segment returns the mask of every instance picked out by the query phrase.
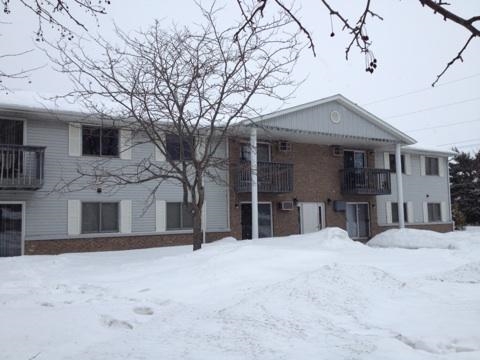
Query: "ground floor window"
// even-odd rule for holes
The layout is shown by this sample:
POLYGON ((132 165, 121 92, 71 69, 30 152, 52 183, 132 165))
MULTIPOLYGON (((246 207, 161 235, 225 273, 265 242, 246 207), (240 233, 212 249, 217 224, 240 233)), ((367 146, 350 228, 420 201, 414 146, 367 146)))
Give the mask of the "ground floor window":
POLYGON ((119 207, 117 202, 82 202, 82 233, 111 233, 119 231, 119 207))
POLYGON ((0 203, 0 257, 13 256, 20 256, 22 253, 22 204, 8 204, 0 203))
MULTIPOLYGON (((258 232, 259 238, 272 237, 272 214, 271 203, 258 203, 258 232)), ((242 239, 252 239, 252 207, 251 203, 241 203, 241 213, 242 235, 242 239)))
POLYGON ((166 207, 167 215, 167 222, 166 226, 167 230, 187 230, 193 228, 193 216, 189 210, 189 206, 184 206, 183 202, 168 202, 166 207))
POLYGON ((436 222, 441 221, 441 204, 439 203, 428 203, 428 221, 431 222, 436 222))
MULTIPOLYGON (((398 207, 398 203, 396 202, 392 202, 391 205, 392 223, 398 223, 399 221, 398 207)), ((407 203, 403 203, 404 217, 404 221, 407 222, 407 203)))

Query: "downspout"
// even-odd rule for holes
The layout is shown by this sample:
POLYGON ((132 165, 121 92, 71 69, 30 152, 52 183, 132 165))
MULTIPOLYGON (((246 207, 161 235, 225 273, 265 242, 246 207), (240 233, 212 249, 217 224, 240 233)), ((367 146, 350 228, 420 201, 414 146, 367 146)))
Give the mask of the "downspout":
POLYGON ((258 239, 258 193, 257 170, 257 128, 252 126, 250 137, 250 150, 251 172, 251 199, 252 231, 252 239, 258 239))
POLYGON ((401 144, 397 142, 396 146, 395 151, 396 177, 397 183, 397 202, 398 208, 399 228, 402 229, 405 227, 404 201, 403 186, 403 182, 401 156, 401 144))

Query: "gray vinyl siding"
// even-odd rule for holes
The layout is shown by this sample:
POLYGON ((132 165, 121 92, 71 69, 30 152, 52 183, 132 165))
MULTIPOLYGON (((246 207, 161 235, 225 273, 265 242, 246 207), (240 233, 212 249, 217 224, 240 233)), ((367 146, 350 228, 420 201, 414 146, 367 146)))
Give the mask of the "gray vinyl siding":
POLYGON ((389 133, 360 115, 348 109, 344 106, 337 102, 329 102, 312 107, 293 112, 294 113, 285 114, 266 121, 265 125, 286 129, 299 130, 317 132, 328 134, 334 134, 338 136, 348 136, 379 139, 391 141, 395 141, 395 138, 389 133), (340 112, 341 121, 337 124, 331 121, 330 116, 333 110, 340 112))
MULTIPOLYGON (((89 164, 98 160, 98 157, 75 157, 69 156, 69 140, 68 121, 36 119, 32 113, 26 121, 26 135, 25 144, 35 146, 46 146, 45 161, 45 182, 43 188, 36 191, 0 191, 0 201, 26 201, 26 227, 25 240, 68 238, 67 227, 67 208, 69 199, 85 201, 109 201, 132 200, 132 234, 147 233, 155 233, 156 229, 155 217, 155 200, 147 203, 153 184, 136 184, 117 188, 113 191, 98 194, 95 188, 91 188, 78 191, 61 193, 52 191, 61 179, 71 179, 78 175, 77 170, 79 164, 88 168, 89 164)), ((206 183, 207 218, 207 231, 228 231, 228 194, 226 180, 222 184, 206 183)), ((146 157, 153 157, 154 147, 151 143, 135 146, 132 150, 132 160, 111 159, 107 166, 111 167, 133 165, 146 157)), ((177 184, 170 182, 163 182, 155 194, 156 200, 177 201, 182 201, 182 188, 177 184)), ((82 184, 78 183, 75 186, 76 190, 82 184)), ((221 176, 226 176, 226 172, 222 172, 221 176)))
MULTIPOLYGON (((440 157, 440 161, 442 161, 445 171, 444 176, 439 176, 421 175, 421 156, 429 156, 422 154, 409 153, 411 160, 411 175, 402 174, 403 182, 404 202, 412 202, 413 208, 413 218, 415 224, 424 224, 423 203, 426 202, 438 203, 445 202, 447 205, 447 221, 452 222, 450 205, 449 190, 448 161, 448 157, 440 157)), ((396 173, 391 173, 392 194, 388 195, 376 196, 376 204, 378 220, 379 225, 387 225, 386 202, 397 202, 397 186, 396 173)), ((375 166, 378 168, 385 168, 383 152, 376 152, 375 157, 375 166)), ((430 155, 435 157, 439 157, 438 155, 430 155)))

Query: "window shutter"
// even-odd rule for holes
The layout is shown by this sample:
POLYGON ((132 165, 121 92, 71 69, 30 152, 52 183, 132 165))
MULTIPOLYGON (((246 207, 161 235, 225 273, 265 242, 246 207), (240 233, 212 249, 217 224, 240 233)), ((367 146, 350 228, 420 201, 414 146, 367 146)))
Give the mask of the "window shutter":
POLYGON ((387 224, 391 224, 392 222, 392 203, 391 201, 387 201, 386 204, 386 214, 387 224))
POLYGON ((79 235, 81 232, 81 204, 80 200, 68 200, 67 210, 68 224, 67 229, 68 227, 68 235, 79 235))
POLYGON ((155 161, 166 161, 165 155, 162 152, 159 148, 158 146, 162 146, 162 142, 165 144, 165 150, 166 148, 166 139, 164 135, 160 135, 162 140, 163 141, 158 141, 158 145, 154 144, 154 155, 155 161))
POLYGON ((390 164, 389 155, 391 155, 387 152, 384 152, 384 168, 386 169, 390 169, 390 164))
POLYGON ((424 223, 428 223, 428 204, 427 202, 423 202, 423 217, 424 223))
POLYGON ((157 200, 156 203, 156 232, 165 232, 166 230, 166 201, 162 200, 157 200))
POLYGON ((425 168, 425 156, 420 156, 420 163, 421 175, 424 176, 426 175, 425 168))
POLYGON ((120 132, 120 158, 126 160, 131 160, 132 156, 132 134, 130 130, 121 129, 120 132))
POLYGON ((414 221, 414 217, 413 202, 409 201, 407 203, 407 208, 406 221, 409 223, 413 223, 414 221))
POLYGON ((81 147, 82 133, 82 129, 81 124, 77 123, 69 123, 69 155, 72 156, 81 156, 81 147))
POLYGON ((446 173, 446 166, 444 158, 440 157, 438 159, 438 164, 439 176, 444 177, 446 173))
POLYGON ((412 174, 411 159, 411 155, 409 154, 405 154, 404 157, 404 163, 405 169, 404 171, 406 175, 410 175, 412 174))
POLYGON ((448 207, 447 202, 443 202, 445 201, 441 202, 441 216, 442 222, 447 222, 449 218, 448 209, 448 207))
POLYGON ((132 201, 130 200, 121 200, 120 203, 120 232, 123 233, 131 233, 132 231, 132 201))

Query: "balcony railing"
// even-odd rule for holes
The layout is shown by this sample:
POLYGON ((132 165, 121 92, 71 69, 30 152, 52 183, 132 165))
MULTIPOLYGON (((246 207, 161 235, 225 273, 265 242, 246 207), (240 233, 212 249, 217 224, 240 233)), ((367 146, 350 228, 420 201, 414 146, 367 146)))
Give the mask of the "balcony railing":
POLYGON ((0 190, 35 190, 43 187, 44 177, 44 163, 45 147, 14 145, 0 145, 0 190))
POLYGON ((385 169, 363 168, 350 168, 346 169, 340 170, 341 180, 341 189, 343 194, 369 195, 385 195, 391 193, 391 188, 390 171, 385 169))
MULTIPOLYGON (((257 170, 258 192, 269 193, 287 193, 293 191, 293 165, 284 163, 258 162, 257 165, 257 170)), ((236 192, 251 192, 251 166, 250 162, 243 162, 236 168, 235 181, 235 188, 236 192)))

